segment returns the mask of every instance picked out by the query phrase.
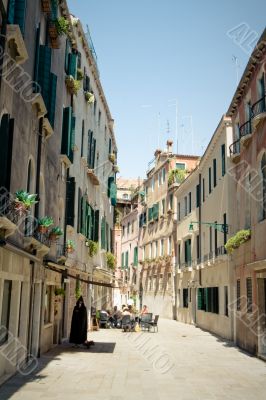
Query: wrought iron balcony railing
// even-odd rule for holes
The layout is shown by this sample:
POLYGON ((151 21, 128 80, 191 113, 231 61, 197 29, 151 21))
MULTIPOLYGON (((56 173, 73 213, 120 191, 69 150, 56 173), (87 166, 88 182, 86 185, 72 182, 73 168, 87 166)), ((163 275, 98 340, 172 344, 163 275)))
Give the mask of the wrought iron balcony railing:
POLYGON ((260 114, 266 112, 266 95, 263 96, 263 97, 253 104, 252 109, 252 118, 254 118, 260 114))
POLYGON ((229 146, 230 154, 230 156, 232 156, 240 153, 240 138, 238 139, 229 146))
POLYGON ((244 123, 244 124, 240 126, 239 130, 240 138, 241 138, 247 135, 252 133, 251 120, 249 120, 244 123))

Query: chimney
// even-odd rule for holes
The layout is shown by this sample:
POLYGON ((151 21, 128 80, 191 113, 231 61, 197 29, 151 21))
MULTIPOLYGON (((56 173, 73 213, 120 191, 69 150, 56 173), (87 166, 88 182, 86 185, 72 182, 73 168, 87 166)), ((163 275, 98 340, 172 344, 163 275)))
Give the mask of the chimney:
POLYGON ((167 140, 167 144, 166 142, 167 146, 167 151, 168 153, 172 153, 172 151, 173 141, 171 140, 167 140))

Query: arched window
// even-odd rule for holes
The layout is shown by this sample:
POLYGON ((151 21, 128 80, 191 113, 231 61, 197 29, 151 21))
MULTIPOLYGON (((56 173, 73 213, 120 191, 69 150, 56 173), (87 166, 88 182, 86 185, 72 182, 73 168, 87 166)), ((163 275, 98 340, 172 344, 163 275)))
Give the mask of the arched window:
POLYGON ((265 219, 266 217, 266 153, 264 153, 261 161, 261 165, 262 183, 262 219, 265 219))

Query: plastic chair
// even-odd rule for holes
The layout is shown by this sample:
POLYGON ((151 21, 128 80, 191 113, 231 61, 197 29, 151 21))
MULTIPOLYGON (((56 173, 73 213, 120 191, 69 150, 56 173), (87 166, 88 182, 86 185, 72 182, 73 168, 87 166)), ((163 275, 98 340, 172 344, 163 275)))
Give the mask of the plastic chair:
POLYGON ((155 316, 154 320, 153 320, 148 323, 151 328, 152 326, 155 333, 155 327, 157 332, 158 332, 158 323, 159 315, 155 315, 155 316))

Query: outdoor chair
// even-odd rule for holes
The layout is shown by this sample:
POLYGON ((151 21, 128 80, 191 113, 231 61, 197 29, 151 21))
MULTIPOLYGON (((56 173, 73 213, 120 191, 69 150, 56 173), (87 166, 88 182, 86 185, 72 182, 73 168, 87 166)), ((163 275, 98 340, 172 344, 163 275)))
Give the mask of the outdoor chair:
POLYGON ((154 320, 153 320, 149 322, 148 323, 150 328, 153 327, 153 331, 155 332, 155 328, 158 333, 158 323, 159 315, 155 315, 155 316, 154 320))
POLYGON ((146 330, 146 328, 149 332, 150 327, 149 323, 153 320, 152 319, 153 314, 152 313, 148 313, 141 316, 140 324, 141 330, 146 330))
POLYGON ((122 317, 121 323, 121 327, 124 332, 129 331, 133 330, 132 329, 132 322, 131 317, 130 315, 126 315, 122 317))
POLYGON ((109 316, 108 315, 106 312, 102 312, 100 311, 99 325, 100 329, 101 327, 106 328, 108 325, 109 316))

